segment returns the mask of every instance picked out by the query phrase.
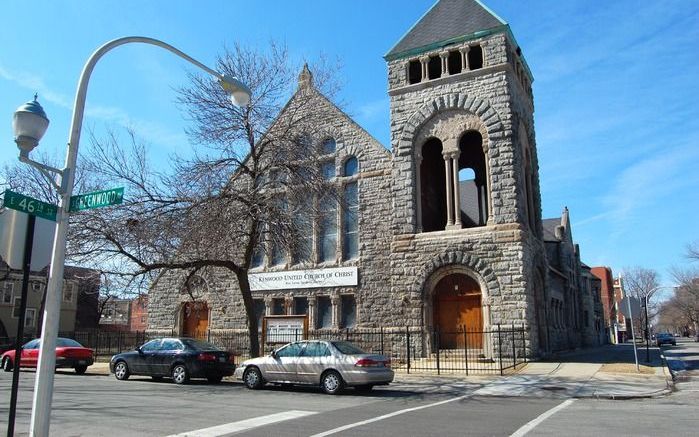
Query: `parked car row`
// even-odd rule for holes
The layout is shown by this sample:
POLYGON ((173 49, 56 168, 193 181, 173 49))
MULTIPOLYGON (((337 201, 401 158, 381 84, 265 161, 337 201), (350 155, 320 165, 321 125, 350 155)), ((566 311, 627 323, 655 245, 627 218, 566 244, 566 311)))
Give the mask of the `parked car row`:
MULTIPOLYGON (((368 353, 348 341, 307 340, 290 343, 272 351, 269 355, 244 361, 236 370, 233 355, 207 342, 190 338, 171 337, 153 339, 131 351, 114 355, 109 362, 110 372, 120 381, 126 380, 132 375, 150 376, 154 379, 170 378, 175 384, 185 384, 194 378, 201 378, 216 384, 224 377, 233 375, 250 389, 258 389, 268 384, 319 386, 326 394, 337 394, 346 387, 353 387, 360 391, 368 391, 377 385, 386 385, 393 381, 394 373, 390 366, 390 359, 382 355, 368 353)), ((94 361, 94 350, 84 347, 74 340, 58 337, 56 351, 56 368, 73 368, 77 374, 83 374, 94 361)), ((23 345, 20 367, 37 367, 40 339, 34 339, 23 345)), ((10 372, 16 363, 14 350, 7 350, 2 356, 0 363, 5 371, 10 372)))

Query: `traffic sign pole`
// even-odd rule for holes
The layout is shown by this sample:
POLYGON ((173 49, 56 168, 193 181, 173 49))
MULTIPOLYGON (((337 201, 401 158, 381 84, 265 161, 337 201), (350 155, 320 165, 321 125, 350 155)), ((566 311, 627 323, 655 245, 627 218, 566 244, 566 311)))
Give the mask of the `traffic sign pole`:
POLYGON ((631 323, 630 322, 632 338, 634 352, 635 362, 637 370, 640 374, 640 369, 639 367, 637 351, 635 337, 633 323, 633 319, 632 314, 633 316, 631 305, 631 299, 627 297, 627 305, 631 323))
POLYGON ((18 318, 17 325, 15 351, 10 406, 7 433, 8 437, 14 436, 14 430, 18 390, 22 345, 24 333, 24 329, 29 277, 31 267, 31 263, 34 233, 34 227, 36 219, 34 215, 29 215, 28 223, 26 232, 23 261, 23 273, 20 303, 20 315, 18 318))

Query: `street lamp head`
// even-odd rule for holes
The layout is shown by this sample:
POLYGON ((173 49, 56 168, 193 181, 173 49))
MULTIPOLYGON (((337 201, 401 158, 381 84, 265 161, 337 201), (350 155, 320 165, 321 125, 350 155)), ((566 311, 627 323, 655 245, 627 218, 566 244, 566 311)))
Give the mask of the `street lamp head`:
POLYGON ((223 89, 230 94, 232 103, 239 107, 245 106, 249 104, 251 96, 251 91, 247 86, 236 78, 228 75, 220 75, 219 81, 223 89))
POLYGON ((35 93, 34 100, 21 105, 15 112, 13 118, 13 130, 15 137, 15 141, 20 150, 20 154, 25 156, 36 147, 46 131, 49 124, 49 120, 42 107, 37 100, 37 96, 35 93))

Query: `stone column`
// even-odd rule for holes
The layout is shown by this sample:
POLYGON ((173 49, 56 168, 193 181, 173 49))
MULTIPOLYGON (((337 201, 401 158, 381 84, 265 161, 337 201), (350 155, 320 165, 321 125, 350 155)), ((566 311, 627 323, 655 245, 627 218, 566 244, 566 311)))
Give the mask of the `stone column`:
POLYGON ((446 228, 448 229, 453 226, 454 222, 453 217, 453 201, 452 186, 451 163, 450 154, 447 153, 443 155, 445 166, 445 179, 446 191, 447 209, 446 213, 447 217, 447 221, 446 228))
POLYGON ((271 313, 273 308, 273 304, 272 306, 273 301, 271 296, 266 296, 264 297, 265 309, 265 315, 267 316, 272 315, 271 313))
POLYGON ((331 298, 332 329, 340 329, 340 297, 337 295, 332 295, 331 298))
POLYGON ((448 51, 444 51, 439 53, 440 58, 441 62, 441 76, 439 77, 445 77, 449 75, 448 68, 448 61, 449 53, 448 51))
POLYGON ((471 47, 467 46, 460 49, 462 64, 462 72, 464 71, 468 71, 470 68, 468 60, 468 55, 470 48, 471 47))
POLYGON ((286 315, 294 315, 294 304, 293 295, 290 293, 285 296, 285 311, 286 315))
POLYGON ((317 326, 317 314, 316 309, 317 305, 317 300, 315 296, 308 296, 308 318, 309 330, 314 330, 317 326))
POLYGON ((419 233, 423 232, 422 225, 422 210, 421 187, 421 169, 422 155, 418 153, 415 157, 415 175, 416 186, 415 190, 416 196, 416 232, 419 233))
POLYGON ((458 176, 459 168, 459 160, 460 152, 458 151, 452 153, 451 157, 452 161, 453 172, 454 196, 454 200, 455 222, 454 224, 455 228, 460 229, 462 228, 462 224, 460 214, 461 210, 460 205, 460 197, 459 174, 458 176))
POLYGON ((428 71, 428 67, 429 57, 427 56, 423 56, 419 58, 419 59, 421 63, 422 71, 422 77, 421 81, 424 82, 428 80, 429 78, 428 71))

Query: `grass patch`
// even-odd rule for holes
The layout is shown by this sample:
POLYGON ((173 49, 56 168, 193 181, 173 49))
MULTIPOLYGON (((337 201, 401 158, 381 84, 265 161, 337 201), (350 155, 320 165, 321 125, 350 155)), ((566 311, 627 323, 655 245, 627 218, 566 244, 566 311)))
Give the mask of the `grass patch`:
MULTIPOLYGON (((638 373, 635 364, 627 363, 608 363, 601 366, 600 371, 604 372, 613 373, 638 373)), ((640 373, 643 374, 655 374, 655 368, 648 366, 643 365, 639 365, 640 373)))

